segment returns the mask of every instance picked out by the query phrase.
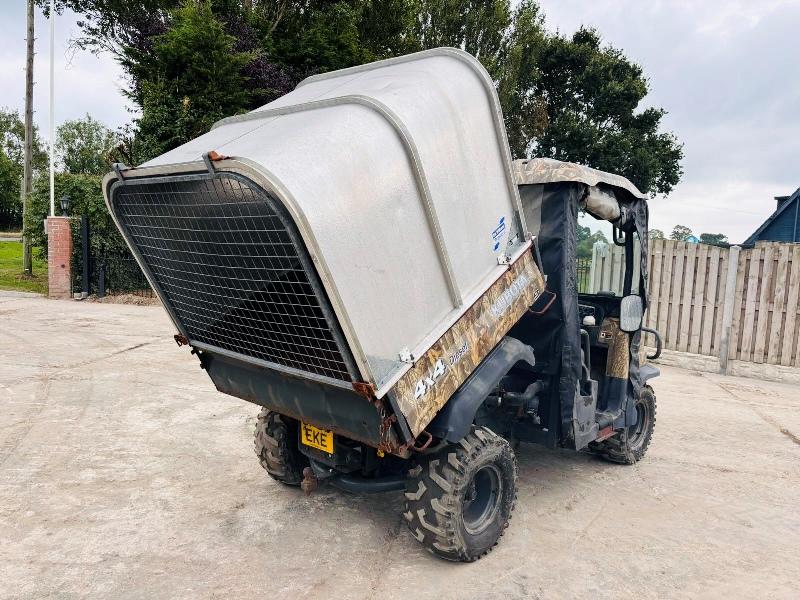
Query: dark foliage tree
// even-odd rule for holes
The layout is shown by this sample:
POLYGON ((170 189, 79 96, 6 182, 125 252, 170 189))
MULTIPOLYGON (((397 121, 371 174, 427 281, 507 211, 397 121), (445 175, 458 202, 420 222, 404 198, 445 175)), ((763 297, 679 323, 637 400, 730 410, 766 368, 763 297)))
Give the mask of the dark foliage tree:
POLYGON ((548 109, 546 100, 538 90, 541 73, 539 67, 540 56, 547 42, 547 35, 544 28, 544 21, 538 6, 534 0, 523 0, 516 8, 513 19, 513 26, 508 36, 507 47, 501 58, 496 78, 498 91, 503 109, 507 132, 512 152, 518 159, 528 157, 531 143, 546 131, 548 124, 548 109))
POLYGON ((681 178, 682 147, 672 134, 660 131, 665 111, 659 108, 638 109, 649 88, 642 70, 619 50, 603 44, 597 31, 582 28, 570 37, 547 32, 536 0, 523 0, 513 8, 510 0, 218 0, 181 7, 176 0, 59 0, 58 7, 68 6, 85 17, 76 43, 82 48, 113 51, 130 76, 130 95, 143 111, 143 124, 164 129, 153 152, 178 143, 191 131, 202 131, 218 114, 219 89, 212 85, 206 95, 198 84, 191 95, 181 90, 191 83, 159 60, 190 66, 197 58, 196 47, 173 44, 173 52, 165 50, 169 32, 179 26, 184 31, 172 41, 185 41, 188 33, 224 48, 222 34, 233 37, 229 50, 236 67, 237 88, 227 88, 232 97, 226 103, 227 114, 252 109, 285 93, 307 75, 442 45, 460 47, 478 57, 498 87, 512 151, 517 157, 542 156, 586 164, 626 176, 647 194, 669 193, 681 178), (201 35, 196 26, 187 27, 183 15, 191 9, 209 20, 209 30, 201 35), (187 110, 175 106, 174 97, 189 99, 187 110))
POLYGON ((118 135, 87 114, 84 118, 64 122, 57 130, 55 148, 63 171, 73 174, 86 174, 103 175, 111 169, 111 153, 120 140, 118 135))
POLYGON ((594 244, 597 242, 609 243, 603 232, 599 230, 593 232, 590 227, 577 224, 577 257, 580 259, 591 259, 594 244))
POLYGON ((693 235, 692 231, 689 227, 682 225, 676 225, 673 229, 670 235, 670 239, 680 241, 686 241, 689 237, 693 235))
POLYGON ((721 233, 701 233, 699 238, 701 243, 718 246, 725 247, 729 247, 728 239, 726 235, 721 233))
POLYGON ((539 76, 529 91, 546 104, 546 125, 539 135, 531 139, 527 148, 516 147, 515 152, 576 162, 627 176, 643 192, 667 194, 681 178, 682 147, 672 134, 658 132, 665 110, 656 108, 636 110, 649 89, 641 68, 627 59, 619 50, 609 46, 602 47, 600 35, 594 30, 580 29, 570 39, 560 35, 548 36, 539 53, 537 61, 539 76))
POLYGON ((5 153, 4 149, 0 148, 0 229, 16 226, 21 223, 22 215, 22 205, 20 199, 20 187, 22 172, 20 166, 9 158, 5 153))
POLYGON ((127 68, 138 84, 128 94, 142 109, 142 115, 138 122, 138 132, 151 155, 158 155, 208 131, 214 122, 226 116, 246 111, 253 103, 254 90, 246 85, 245 67, 250 67, 258 55, 254 52, 236 51, 236 37, 225 32, 223 24, 213 16, 210 5, 205 3, 187 4, 173 12, 171 26, 163 33, 154 37, 150 51, 137 57, 127 68))
MULTIPOLYGON (((0 228, 19 228, 22 222, 23 207, 21 193, 21 188, 23 173, 25 138, 25 127, 18 111, 2 108, 0 112, 0 228)), ((34 125, 32 145, 32 165, 34 174, 40 172, 47 168, 48 162, 48 156, 39 137, 38 130, 34 125)))
MULTIPOLYGON (((25 127, 18 111, 0 107, 0 147, 9 159, 21 168, 24 160, 25 127)), ((38 128, 34 125, 33 146, 33 167, 35 172, 46 169, 48 165, 48 155, 46 149, 39 136, 38 128)))

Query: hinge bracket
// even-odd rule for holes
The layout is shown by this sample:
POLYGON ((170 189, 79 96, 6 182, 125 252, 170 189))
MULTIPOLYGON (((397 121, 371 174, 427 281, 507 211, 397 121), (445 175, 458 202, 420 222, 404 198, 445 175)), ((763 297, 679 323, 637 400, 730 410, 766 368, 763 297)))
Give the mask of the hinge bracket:
POLYGON ((217 152, 212 150, 207 152, 202 155, 203 160, 208 171, 212 175, 216 174, 216 170, 213 163, 219 161, 223 160, 228 158, 228 157, 217 152))
POLYGON ((355 392, 361 396, 365 398, 371 402, 374 401, 376 388, 375 388, 374 384, 367 382, 360 382, 356 381, 352 382, 352 386, 355 392))

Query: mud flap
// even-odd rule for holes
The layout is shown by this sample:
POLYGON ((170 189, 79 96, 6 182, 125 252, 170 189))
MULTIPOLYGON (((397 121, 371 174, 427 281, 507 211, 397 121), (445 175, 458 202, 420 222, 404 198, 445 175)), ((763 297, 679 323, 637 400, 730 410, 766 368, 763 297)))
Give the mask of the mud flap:
POLYGON ((573 405, 573 417, 572 421, 573 435, 575 443, 575 449, 579 450, 585 447, 597 438, 599 430, 596 413, 597 385, 597 381, 591 380, 591 393, 588 395, 581 395, 580 390, 580 382, 576 388, 575 399, 573 405))
POLYGON ((448 402, 428 426, 428 431, 435 436, 454 443, 462 439, 469 431, 478 409, 487 397, 514 365, 523 361, 534 367, 535 360, 532 348, 514 338, 504 337, 452 396, 448 402))

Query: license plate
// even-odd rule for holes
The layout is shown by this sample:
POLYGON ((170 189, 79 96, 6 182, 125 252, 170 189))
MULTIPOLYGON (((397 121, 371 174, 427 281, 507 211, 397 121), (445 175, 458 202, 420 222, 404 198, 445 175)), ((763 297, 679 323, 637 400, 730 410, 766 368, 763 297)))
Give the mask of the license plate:
POLYGON ((333 443, 333 432, 321 429, 309 424, 301 423, 301 442, 305 445, 318 449, 333 455, 334 448, 333 443))

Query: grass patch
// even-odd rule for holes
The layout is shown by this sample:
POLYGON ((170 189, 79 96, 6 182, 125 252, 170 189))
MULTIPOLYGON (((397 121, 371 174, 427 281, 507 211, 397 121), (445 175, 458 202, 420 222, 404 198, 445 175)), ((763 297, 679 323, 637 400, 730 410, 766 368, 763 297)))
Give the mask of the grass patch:
POLYGON ((47 294, 48 283, 47 268, 47 262, 37 258, 35 252, 33 259, 33 275, 29 277, 22 276, 22 264, 23 246, 21 242, 7 241, 0 241, 0 289, 32 292, 47 294))

